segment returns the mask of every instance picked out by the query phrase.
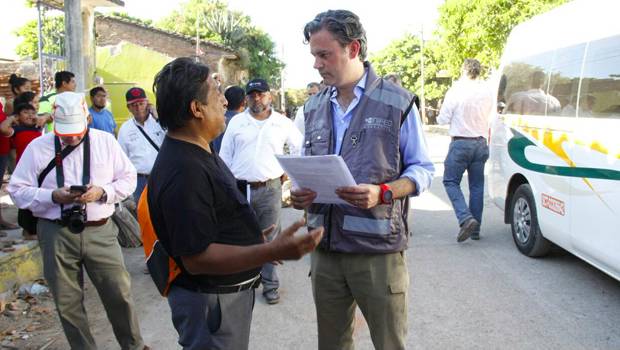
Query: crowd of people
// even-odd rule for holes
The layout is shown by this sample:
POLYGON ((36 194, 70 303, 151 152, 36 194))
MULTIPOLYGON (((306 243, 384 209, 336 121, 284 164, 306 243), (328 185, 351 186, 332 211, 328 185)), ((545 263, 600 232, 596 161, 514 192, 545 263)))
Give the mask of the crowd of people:
MULTIPOLYGON (((26 236, 39 240, 45 273, 64 332, 72 349, 96 349, 84 308, 84 269, 94 283, 121 349, 148 349, 142 338, 130 286, 131 282, 116 237, 118 229, 110 218, 117 203, 131 196, 138 205, 138 216, 146 242, 147 233, 155 238, 145 247, 148 270, 161 293, 167 297, 179 343, 185 349, 248 349, 255 289, 262 285, 262 295, 269 305, 280 301, 277 265, 283 260, 295 260, 311 252, 311 284, 316 308, 319 349, 353 349, 354 309, 358 305, 366 319, 376 349, 405 349, 407 330, 407 295, 409 280, 405 255, 410 235, 408 226, 409 196, 418 196, 430 186, 435 170, 428 154, 415 96, 401 86, 398 77, 378 77, 367 59, 367 35, 357 15, 345 9, 320 13, 305 25, 303 33, 323 82, 307 84, 308 98, 293 121, 273 109, 270 84, 258 76, 243 86, 221 87, 221 78, 208 67, 189 58, 178 58, 165 65, 154 78, 155 106, 149 100, 143 88, 131 87, 124 99, 131 117, 118 128, 110 111, 106 109, 107 91, 101 85, 90 89, 90 108, 83 94, 75 93, 75 75, 64 70, 55 74, 55 91, 40 97, 31 90, 29 80, 12 75, 10 83, 14 97, 8 100, 0 119, 0 169, 4 173, 11 143, 16 151, 16 164, 7 189, 20 212, 18 221, 26 236), (293 206, 306 212, 305 218, 284 229, 280 226, 282 186, 287 176, 275 158, 285 152, 302 156, 337 154, 343 158, 358 185, 339 188, 336 193, 346 204, 317 203, 315 188, 295 188, 290 192, 293 206)), ((444 181, 460 222, 459 242, 478 235, 482 209, 480 191, 472 191, 471 211, 457 189, 463 172, 467 168, 478 178, 469 185, 478 190, 485 159, 482 127, 471 129, 451 99, 458 92, 450 92, 438 119, 450 124, 453 138, 444 181), (473 157, 477 163, 465 165, 473 157)), ((466 75, 474 80, 479 74, 479 63, 465 62, 466 75)), ((460 94, 465 96, 474 83, 465 82, 460 94)), ((1 227, 16 228, 0 216, 1 227)))

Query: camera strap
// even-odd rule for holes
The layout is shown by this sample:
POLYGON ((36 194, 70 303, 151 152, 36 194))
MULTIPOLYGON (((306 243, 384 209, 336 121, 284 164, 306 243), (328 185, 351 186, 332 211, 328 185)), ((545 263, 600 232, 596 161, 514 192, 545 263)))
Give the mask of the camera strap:
MULTIPOLYGON (((55 152, 55 156, 54 160, 56 171, 56 179, 58 188, 64 187, 64 183, 63 158, 76 148, 82 143, 84 143, 83 152, 83 169, 82 184, 87 185, 90 181, 90 146, 89 133, 88 129, 85 135, 78 145, 74 146, 69 145, 63 150, 61 150, 60 138, 58 136, 54 136, 55 152), (73 147, 64 154, 62 153, 68 148, 73 147)), ((61 213, 64 209, 64 207, 61 203, 61 213)))

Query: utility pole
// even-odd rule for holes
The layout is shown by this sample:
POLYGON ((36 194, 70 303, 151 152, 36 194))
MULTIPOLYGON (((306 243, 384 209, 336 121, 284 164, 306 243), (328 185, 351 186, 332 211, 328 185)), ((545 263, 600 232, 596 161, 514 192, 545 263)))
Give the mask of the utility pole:
POLYGON ((42 24, 41 5, 41 1, 37 0, 37 9, 38 15, 37 19, 38 35, 38 39, 37 46, 39 61, 39 73, 40 91, 39 93, 42 98, 45 92, 44 82, 43 61, 42 42, 43 38, 42 33, 42 28, 43 22, 42 24))
MULTIPOLYGON (((284 69, 282 69, 280 73, 280 84, 281 102, 280 106, 283 113, 284 114, 286 115, 286 103, 285 98, 286 98, 285 94, 284 79, 285 81, 284 74, 284 69)), ((284 44, 281 44, 281 57, 284 58, 284 44)))
POLYGON ((81 92, 85 90, 85 75, 83 55, 83 40, 82 29, 83 27, 81 11, 81 0, 64 0, 65 24, 65 39, 67 51, 66 55, 67 61, 67 70, 68 70, 75 74, 76 87, 76 91, 81 92))
POLYGON ((424 59, 424 27, 422 23, 420 34, 421 32, 420 39, 421 43, 420 47, 421 59, 420 58, 421 64, 421 88, 420 92, 421 114, 422 121, 425 125, 428 123, 426 115, 425 102, 425 94, 424 90, 425 82, 424 59))

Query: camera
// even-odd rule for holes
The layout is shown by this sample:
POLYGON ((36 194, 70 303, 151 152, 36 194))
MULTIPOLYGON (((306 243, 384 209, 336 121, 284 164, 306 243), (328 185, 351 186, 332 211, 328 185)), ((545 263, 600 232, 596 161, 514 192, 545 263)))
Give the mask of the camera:
POLYGON ((63 225, 67 227, 73 233, 77 234, 81 233, 84 229, 87 221, 87 215, 85 206, 73 206, 72 208, 66 209, 61 212, 61 218, 63 225))

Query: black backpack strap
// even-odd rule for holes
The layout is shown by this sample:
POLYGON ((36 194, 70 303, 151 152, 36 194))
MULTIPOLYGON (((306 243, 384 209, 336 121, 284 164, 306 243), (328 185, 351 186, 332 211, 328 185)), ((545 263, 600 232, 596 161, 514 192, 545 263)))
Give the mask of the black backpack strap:
POLYGON ((412 98, 407 108, 403 113, 401 116, 400 126, 402 126, 404 123, 413 106, 413 105, 417 99, 417 97, 414 93, 412 97, 412 98))
POLYGON ((135 124, 137 128, 143 135, 152 146, 153 147, 154 147, 157 152, 159 151, 159 147, 156 144, 148 135, 143 129, 142 127, 137 124, 135 124))

